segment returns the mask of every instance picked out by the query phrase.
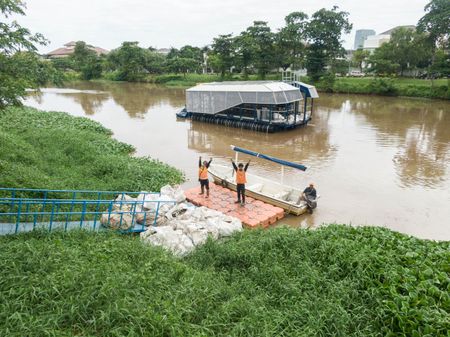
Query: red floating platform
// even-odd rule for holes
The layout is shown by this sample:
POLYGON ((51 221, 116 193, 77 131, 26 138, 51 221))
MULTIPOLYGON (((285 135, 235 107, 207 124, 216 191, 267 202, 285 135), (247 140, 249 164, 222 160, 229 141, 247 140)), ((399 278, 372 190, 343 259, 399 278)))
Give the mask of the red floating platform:
POLYGON ((200 187, 195 187, 184 192, 188 201, 197 206, 202 206, 219 211, 227 215, 240 219, 244 226, 248 228, 256 228, 260 227, 265 228, 283 218, 285 213, 283 209, 263 202, 250 197, 246 197, 246 204, 242 206, 236 203, 237 197, 237 193, 221 186, 211 183, 210 186, 210 194, 208 199, 203 195, 199 195, 200 191, 200 187))

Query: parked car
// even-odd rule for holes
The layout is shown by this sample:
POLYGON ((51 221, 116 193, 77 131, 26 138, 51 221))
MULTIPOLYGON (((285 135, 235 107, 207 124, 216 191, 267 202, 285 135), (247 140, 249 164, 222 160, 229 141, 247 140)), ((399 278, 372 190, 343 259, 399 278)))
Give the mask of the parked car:
POLYGON ((364 73, 358 70, 353 70, 349 72, 347 76, 354 77, 364 77, 365 75, 364 73))

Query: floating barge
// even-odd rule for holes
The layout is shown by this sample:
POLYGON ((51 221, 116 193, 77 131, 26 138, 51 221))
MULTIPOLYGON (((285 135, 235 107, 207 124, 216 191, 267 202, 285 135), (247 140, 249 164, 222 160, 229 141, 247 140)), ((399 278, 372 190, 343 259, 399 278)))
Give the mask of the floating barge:
POLYGON ((199 195, 199 188, 197 187, 190 189, 185 192, 188 201, 197 206, 204 206, 221 212, 224 214, 238 218, 246 228, 265 228, 275 223, 284 217, 285 213, 283 209, 255 199, 251 197, 246 197, 246 203, 243 207, 235 203, 236 197, 236 193, 219 185, 211 184, 209 198, 199 195))
POLYGON ((228 82, 215 82, 201 84, 186 90, 186 107, 176 115, 181 118, 188 118, 199 121, 265 132, 274 132, 291 129, 306 125, 312 118, 314 99, 319 97, 315 87, 298 81, 285 82, 281 81, 232 81, 228 82))

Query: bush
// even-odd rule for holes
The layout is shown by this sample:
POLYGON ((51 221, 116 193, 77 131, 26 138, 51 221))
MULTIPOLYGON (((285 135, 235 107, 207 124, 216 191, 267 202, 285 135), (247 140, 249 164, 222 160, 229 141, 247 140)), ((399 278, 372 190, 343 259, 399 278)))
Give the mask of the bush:
POLYGON ((119 81, 119 71, 115 70, 117 71, 112 71, 104 72, 102 75, 103 79, 113 81, 119 81))
POLYGON ((450 87, 448 86, 435 86, 430 89, 430 96, 433 98, 437 98, 450 99, 450 87))
POLYGON ((319 85, 321 89, 322 90, 326 92, 333 92, 333 90, 336 78, 334 74, 330 72, 321 77, 319 85))
POLYGON ((164 84, 170 81, 181 81, 184 79, 183 75, 177 74, 166 74, 164 75, 160 75, 155 77, 154 79, 154 83, 160 84, 164 84))
POLYGON ((394 84, 394 80, 387 78, 375 78, 373 79, 372 79, 368 86, 368 88, 371 93, 385 95, 396 95, 398 91, 394 84))

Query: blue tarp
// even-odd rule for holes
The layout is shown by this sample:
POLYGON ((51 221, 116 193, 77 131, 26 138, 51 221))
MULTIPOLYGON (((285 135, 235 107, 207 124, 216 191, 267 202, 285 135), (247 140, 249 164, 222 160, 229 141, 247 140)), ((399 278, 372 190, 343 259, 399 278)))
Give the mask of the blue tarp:
POLYGON ((307 167, 303 165, 287 161, 255 152, 241 148, 235 146, 231 146, 231 148, 235 151, 243 153, 260 158, 267 160, 286 166, 295 168, 304 171, 308 168, 307 167))

